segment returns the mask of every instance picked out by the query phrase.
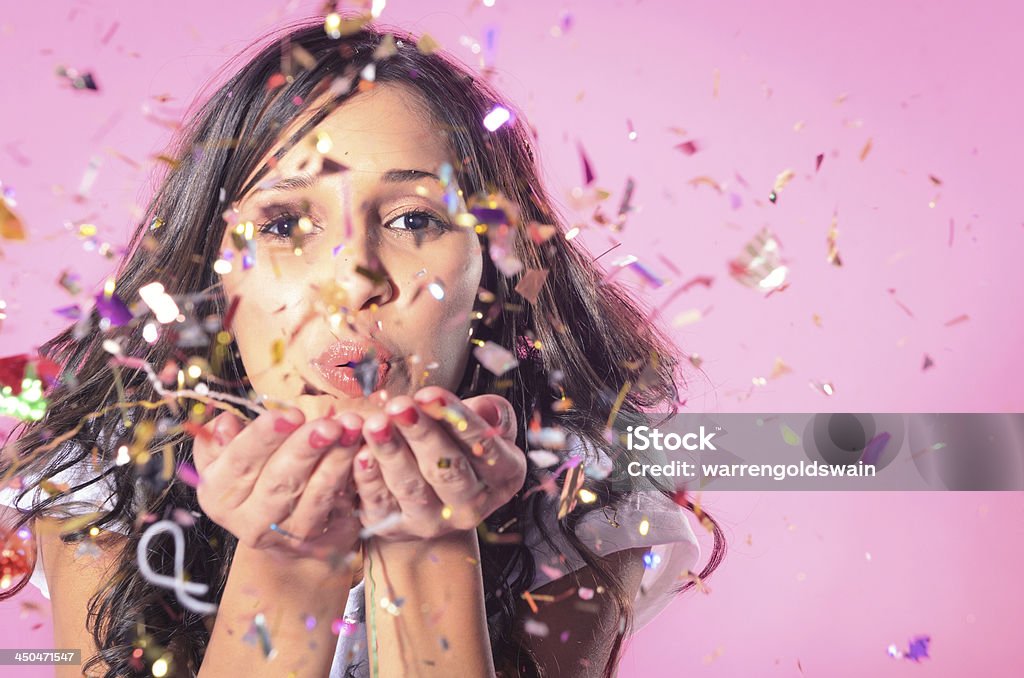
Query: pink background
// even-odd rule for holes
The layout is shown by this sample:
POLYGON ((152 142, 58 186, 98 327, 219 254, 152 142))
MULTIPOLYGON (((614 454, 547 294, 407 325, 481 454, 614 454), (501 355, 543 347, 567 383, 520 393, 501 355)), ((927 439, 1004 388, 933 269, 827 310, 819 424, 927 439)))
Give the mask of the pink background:
MULTIPOLYGON (((661 317, 683 348, 705 360, 687 395, 693 411, 1022 411, 1024 370, 1013 349, 1024 344, 1024 325, 1007 303, 1024 288, 1021 159, 1024 155, 1022 52, 1016 32, 1024 15, 1014 3, 916 2, 649 2, 498 0, 492 8, 467 0, 391 0, 381 20, 433 37, 468 65, 479 63, 461 36, 483 44, 486 27, 496 27, 495 83, 536 127, 545 176, 571 224, 587 218, 570 210, 569 191, 583 179, 576 143, 585 147, 601 187, 613 192, 604 212, 615 214, 627 176, 636 179, 635 212, 618 235, 590 224, 579 238, 596 254, 622 241, 602 262, 632 254, 668 282, 652 290, 629 270, 619 273, 652 308, 661 305, 694 275, 713 276, 711 288, 695 287, 666 304, 661 317), (767 297, 729 278, 727 263, 763 225, 775 231, 790 267, 790 287, 767 297), (840 269, 826 262, 826 236, 833 213, 838 214, 840 269), (773 206, 767 199, 777 175, 788 168, 796 173, 773 206), (724 192, 688 183, 701 175, 715 179, 724 192), (699 152, 687 156, 673 146, 695 139, 699 152), (769 379, 777 357, 793 371, 769 379), (694 308, 705 314, 696 324, 678 323, 694 308), (828 397, 810 383, 833 383, 835 394, 828 397), (554 35, 566 11, 572 25, 554 35), (628 119, 639 135, 628 140, 628 119)), ((728 527, 731 555, 710 581, 711 595, 688 594, 637 636, 622 662, 621 676, 730 675, 1003 675, 1024 660, 1024 647, 1017 641, 1024 591, 1017 573, 1024 551, 1024 502, 1020 493, 783 493, 707 495, 705 505, 728 527), (918 666, 888 657, 885 648, 930 633, 932 658, 918 666)), ((148 173, 171 133, 152 118, 175 120, 228 57, 269 28, 316 11, 318 2, 178 0, 171 15, 139 2, 20 3, 0 16, 0 58, 5 105, 0 108, 0 181, 13 189, 30 238, 25 244, 0 241, 0 292, 9 316, 0 329, 0 356, 31 350, 66 323, 52 309, 77 302, 56 283, 62 269, 79 273, 87 291, 103 280, 112 262, 86 250, 65 224, 94 223, 100 240, 122 245, 150 189, 148 173), (100 92, 73 91, 54 74, 58 64, 93 72, 100 92), (72 200, 92 157, 101 162, 87 201, 72 200)), ((29 591, 0 606, 0 636, 9 647, 51 647, 49 619, 22 607, 41 598, 29 591)))

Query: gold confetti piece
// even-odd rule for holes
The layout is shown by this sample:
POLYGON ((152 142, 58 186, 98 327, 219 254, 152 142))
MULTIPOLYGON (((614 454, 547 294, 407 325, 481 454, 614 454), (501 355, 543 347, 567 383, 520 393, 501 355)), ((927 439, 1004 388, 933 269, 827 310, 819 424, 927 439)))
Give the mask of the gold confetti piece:
POLYGON ((772 193, 778 195, 787 184, 792 180, 795 175, 794 170, 787 168, 778 174, 775 180, 772 193))
POLYGON ((812 316, 812 320, 816 326, 821 327, 822 327, 822 320, 819 314, 813 312, 812 316))
POLYGON ((716 181, 710 177, 706 176, 699 176, 687 182, 691 185, 695 187, 702 185, 707 185, 713 188, 717 193, 722 193, 721 185, 716 181))
POLYGON ((394 35, 388 34, 382 38, 374 52, 373 57, 374 61, 382 60, 397 54, 397 47, 394 35))
POLYGON ((531 269, 526 272, 514 288, 516 292, 525 298, 532 304, 536 304, 539 295, 549 273, 548 269, 531 269))
POLYGON ((6 200, 0 197, 0 238, 15 241, 21 241, 26 239, 26 233, 22 220, 10 208, 6 200))
POLYGON ((563 483, 559 504, 557 519, 561 520, 563 518, 575 508, 577 501, 577 494, 582 487, 585 480, 583 464, 578 465, 567 470, 563 483))
POLYGON ((784 442, 791 446, 801 446, 801 441, 800 436, 790 427, 783 423, 780 428, 784 442))
POLYGON ((827 243, 828 247, 827 256, 827 262, 837 267, 841 267, 842 263, 837 245, 838 230, 837 226, 838 218, 837 212, 834 212, 827 236, 827 243))
POLYGON ((440 50, 440 45, 433 37, 428 34, 424 33, 417 43, 417 49, 423 54, 428 55, 440 50))
POLYGON ((792 369, 786 365, 781 357, 776 357, 770 378, 776 378, 784 374, 792 372, 792 369))
POLYGON ((701 320, 702 314, 700 309, 691 309, 682 313, 681 313, 674 318, 672 323, 674 327, 678 327, 693 324, 701 320))
POLYGON ((862 149, 859 155, 859 160, 864 161, 870 152, 872 148, 872 140, 873 139, 869 138, 862 149))
POLYGON ((285 341, 279 338, 273 342, 271 347, 272 365, 278 365, 283 361, 285 349, 285 341))
POLYGON ((845 102, 848 97, 848 93, 842 93, 835 99, 834 103, 835 105, 839 105, 845 102))

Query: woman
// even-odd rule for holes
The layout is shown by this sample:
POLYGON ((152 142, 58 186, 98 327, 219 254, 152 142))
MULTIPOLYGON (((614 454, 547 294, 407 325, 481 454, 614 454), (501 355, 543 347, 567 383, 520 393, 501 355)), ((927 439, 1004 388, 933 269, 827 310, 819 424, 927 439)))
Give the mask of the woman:
MULTIPOLYGON (((538 177, 525 123, 515 119, 490 131, 482 122, 500 99, 487 84, 397 30, 363 26, 342 36, 317 24, 287 32, 245 65, 194 115, 121 269, 85 325, 62 332, 39 351, 64 368, 43 420, 25 427, 2 470, 21 479, 4 501, 27 510, 20 520, 86 514, 55 532, 36 521, 54 617, 56 647, 86 647, 87 670, 97 675, 229 675, 242 666, 249 675, 503 675, 612 676, 626 635, 679 590, 698 554, 690 526, 672 498, 694 511, 692 502, 629 478, 619 432, 676 403, 677 351, 568 239, 538 177), (126 315, 118 304, 141 296, 148 304, 126 315), (153 530, 170 518, 179 529, 153 530)), ((701 578, 717 566, 725 545, 718 525, 697 510, 715 534, 715 548, 701 578)))

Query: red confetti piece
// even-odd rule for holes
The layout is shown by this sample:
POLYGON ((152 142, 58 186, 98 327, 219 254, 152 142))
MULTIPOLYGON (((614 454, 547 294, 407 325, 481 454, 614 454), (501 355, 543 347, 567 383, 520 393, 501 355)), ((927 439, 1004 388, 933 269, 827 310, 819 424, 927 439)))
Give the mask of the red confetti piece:
POLYGON ((690 140, 676 145, 675 148, 688 156, 692 156, 700 150, 700 145, 696 141, 690 140))

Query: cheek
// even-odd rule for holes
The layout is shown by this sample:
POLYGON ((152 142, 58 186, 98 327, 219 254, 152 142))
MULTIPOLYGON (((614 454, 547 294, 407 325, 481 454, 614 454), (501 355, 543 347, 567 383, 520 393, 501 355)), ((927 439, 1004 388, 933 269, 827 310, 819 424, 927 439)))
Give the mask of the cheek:
POLYGON ((284 279, 278 279, 269 267, 257 266, 246 271, 234 271, 222 277, 225 294, 229 300, 237 296, 240 300, 232 321, 231 331, 237 343, 244 368, 258 392, 273 393, 278 390, 274 385, 282 376, 289 361, 281 358, 283 343, 275 351, 275 341, 290 336, 299 321, 296 317, 304 306, 300 302, 303 296, 303 285, 284 279))

